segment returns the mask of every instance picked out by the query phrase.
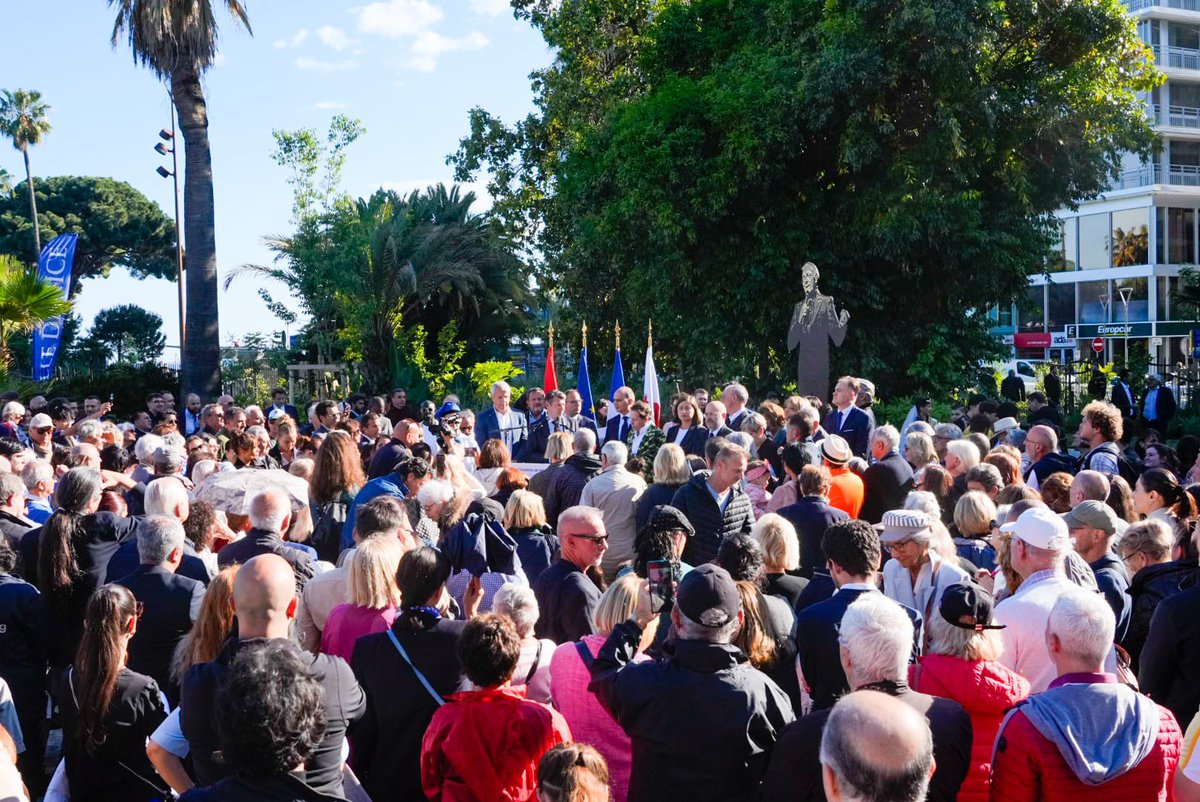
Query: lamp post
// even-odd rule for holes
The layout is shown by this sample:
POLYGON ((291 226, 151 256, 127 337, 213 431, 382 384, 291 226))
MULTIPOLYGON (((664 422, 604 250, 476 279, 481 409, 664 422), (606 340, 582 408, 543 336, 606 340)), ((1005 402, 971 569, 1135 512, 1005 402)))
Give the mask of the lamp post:
POLYGON ((1128 353, 1129 325, 1129 302, 1133 289, 1132 287, 1124 286, 1118 290, 1124 309, 1125 322, 1124 341, 1124 366, 1128 368, 1128 353))
MULTIPOLYGON (((1109 293, 1105 293, 1098 296, 1098 299, 1102 307, 1103 317, 1103 323, 1105 324, 1109 323, 1109 308, 1111 300, 1111 296, 1109 293)), ((1107 358, 1107 343, 1108 339, 1106 336, 1105 341, 1106 347, 1105 358, 1107 358)))
POLYGON ((177 153, 175 138, 175 117, 174 106, 172 103, 171 130, 160 130, 159 137, 162 141, 155 144, 154 150, 161 155, 170 155, 172 161, 170 170, 160 164, 155 170, 162 178, 173 178, 174 214, 176 233, 177 281, 180 343, 180 367, 182 371, 182 363, 185 350, 186 327, 185 322, 185 285, 184 264, 180 210, 177 153))

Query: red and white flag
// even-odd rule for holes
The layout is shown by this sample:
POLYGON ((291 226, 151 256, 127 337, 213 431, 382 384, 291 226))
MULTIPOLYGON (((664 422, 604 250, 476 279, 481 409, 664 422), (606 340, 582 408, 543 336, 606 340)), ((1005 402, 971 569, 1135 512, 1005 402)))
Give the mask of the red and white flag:
POLYGON ((643 396, 643 400, 653 407, 654 425, 660 425, 661 402, 658 379, 653 359, 652 345, 648 345, 646 355, 645 374, 643 396))

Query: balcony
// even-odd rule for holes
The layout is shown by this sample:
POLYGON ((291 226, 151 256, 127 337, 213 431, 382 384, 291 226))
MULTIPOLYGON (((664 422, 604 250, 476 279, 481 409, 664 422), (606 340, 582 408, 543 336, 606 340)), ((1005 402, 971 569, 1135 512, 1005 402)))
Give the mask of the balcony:
POLYGON ((1144 9, 1155 8, 1162 8, 1177 9, 1189 11, 1200 11, 1200 0, 1127 0, 1127 5, 1131 11, 1136 12, 1144 9))
POLYGON ((1155 184, 1165 184, 1200 187, 1200 165, 1171 164, 1165 174, 1162 168, 1155 164, 1148 164, 1122 173, 1109 185, 1109 191, 1151 186, 1155 184))
POLYGON ((1168 183, 1175 185, 1192 186, 1200 186, 1200 165, 1179 165, 1173 164, 1169 166, 1168 183))
POLYGON ((1200 70, 1200 49, 1177 47, 1170 46, 1166 47, 1155 45, 1153 49, 1156 62, 1159 67, 1195 70, 1200 70))
POLYGON ((1152 113, 1151 118, 1152 123, 1175 127, 1196 129, 1200 130, 1200 108, 1173 105, 1168 107, 1168 112, 1165 116, 1160 113, 1152 113))

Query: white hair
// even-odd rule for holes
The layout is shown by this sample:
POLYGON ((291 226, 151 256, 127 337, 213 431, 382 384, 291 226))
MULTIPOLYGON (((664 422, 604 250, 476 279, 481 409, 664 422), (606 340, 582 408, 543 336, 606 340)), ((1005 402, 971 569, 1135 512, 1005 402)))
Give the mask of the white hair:
POLYGON ((27 490, 33 490, 39 482, 48 482, 53 483, 54 477, 54 469, 49 461, 40 459, 29 462, 22 471, 22 479, 27 490))
POLYGON ((980 463, 980 456, 978 447, 972 442, 968 440, 954 440, 946 444, 947 457, 953 455, 959 459, 965 469, 969 469, 980 463))
POLYGON ((79 439, 83 440, 100 439, 103 432, 103 426, 101 422, 89 419, 81 422, 78 426, 76 432, 79 439))
POLYGON ((745 433, 760 432, 764 432, 767 427, 766 418, 758 412, 749 412, 742 418, 741 431, 745 433))
POLYGON ((151 467, 153 456, 156 450, 163 446, 164 442, 160 436, 152 434, 143 434, 136 442, 134 448, 135 455, 140 465, 151 467))
POLYGON ((144 565, 160 565, 166 561, 172 551, 183 546, 185 534, 182 524, 170 515, 150 514, 141 519, 137 532, 137 547, 140 563, 144 565))
POLYGON ((585 454, 594 452, 596 444, 596 435, 592 430, 585 428, 581 428, 574 433, 573 442, 573 452, 576 454, 585 454))
POLYGON ((885 424, 875 428, 871 438, 872 442, 879 441, 883 441, 886 445, 889 452, 898 450, 900 442, 900 435, 896 428, 890 424, 885 424))
POLYGON ((724 392, 730 393, 733 397, 738 399, 744 406, 749 399, 749 395, 745 386, 739 383, 731 383, 724 388, 724 392))
POLYGON ((188 492, 181 480, 166 476, 151 482, 146 488, 144 499, 145 513, 152 515, 165 515, 174 517, 176 509, 187 509, 189 502, 188 492))
POLYGON ((5 403, 0 413, 0 418, 7 420, 13 417, 20 419, 25 415, 26 409, 19 401, 10 401, 5 403))
POLYGON ((494 394, 498 389, 507 390, 511 393, 511 386, 507 382, 503 381, 498 381, 493 383, 490 390, 490 394, 494 394))
POLYGON ((624 443, 617 440, 612 440, 604 444, 601 451, 602 456, 608 465, 622 465, 628 460, 628 449, 624 443))
POLYGON ((722 644, 730 643, 740 627, 740 623, 736 617, 719 627, 709 627, 691 620, 676 606, 674 610, 679 610, 679 625, 677 629, 677 635, 680 640, 691 640, 722 644))
POLYGON ((453 500, 455 493, 453 485, 446 481, 438 480, 431 480, 424 483, 418 490, 417 498, 422 507, 442 503, 448 503, 453 500))
POLYGON ((185 449, 186 439, 179 431, 172 431, 162 435, 163 440, 166 445, 174 447, 182 451, 185 449))
POLYGON ((941 508, 935 495, 928 491, 911 491, 905 498, 903 509, 911 511, 922 511, 936 519, 941 519, 941 508))
POLYGON ((521 638, 526 638, 532 633, 540 615, 537 599, 532 589, 525 585, 514 583, 507 583, 498 590, 493 598, 492 610, 511 619, 521 638))
POLYGON ((1100 593, 1081 591, 1071 591, 1060 595, 1050 612, 1047 627, 1048 632, 1058 637, 1064 652, 1069 656, 1098 666, 1104 663, 1114 641, 1115 631, 1115 615, 1107 602, 1100 593))
POLYGON ((878 592, 862 593, 848 608, 841 621, 839 642, 848 652, 857 682, 868 683, 889 680, 902 680, 906 677, 909 658, 913 648, 914 630, 912 622, 899 604, 878 592))
POLYGON ((284 524, 290 513, 290 505, 286 493, 279 488, 269 487, 259 493, 250 500, 248 513, 252 526, 258 529, 276 533, 282 532, 284 524))
POLYGON ((816 408, 809 405, 803 405, 796 413, 806 420, 812 422, 820 421, 820 413, 816 408))
POLYGON ((941 423, 934 427, 934 436, 942 437, 948 440, 953 441, 961 439, 963 435, 963 430, 957 425, 950 423, 941 423))
POLYGON ((558 530, 560 534, 567 524, 575 522, 585 523, 604 532, 605 527, 603 518, 599 510, 593 507, 578 505, 564 510, 560 515, 558 521, 558 530))
POLYGON ((263 411, 261 407, 257 405, 248 405, 243 410, 247 417, 250 417, 252 413, 257 413, 258 416, 263 417, 263 411))
POLYGON ((749 454, 753 451, 754 447, 753 438, 747 433, 743 431, 736 431, 726 436, 726 440, 731 444, 739 447, 749 454))
POLYGON ((207 459, 197 461, 193 466, 190 473, 190 477, 193 482, 197 486, 203 482, 206 478, 219 470, 219 465, 216 460, 207 459))

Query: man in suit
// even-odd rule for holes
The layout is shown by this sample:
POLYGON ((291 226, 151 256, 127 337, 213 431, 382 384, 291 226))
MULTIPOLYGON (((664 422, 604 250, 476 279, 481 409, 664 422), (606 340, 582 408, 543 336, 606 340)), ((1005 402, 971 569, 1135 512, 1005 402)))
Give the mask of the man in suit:
POLYGON ((825 465, 809 464, 801 468, 797 480, 800 496, 795 503, 781 507, 777 513, 790 522, 796 530, 800 547, 799 575, 810 580, 816 571, 824 566, 826 558, 821 545, 825 531, 834 525, 849 520, 847 513, 830 505, 828 497, 831 485, 831 475, 825 465))
POLYGON ((1165 432, 1176 410, 1176 401, 1170 388, 1162 384, 1160 374, 1154 373, 1146 376, 1146 391, 1142 406, 1142 418, 1146 427, 1165 432))
POLYGON ((898 452, 900 437, 894 426, 886 424, 872 431, 871 442, 871 453, 876 462, 864 473, 864 502, 859 517, 873 524, 880 522, 884 513, 889 510, 902 508, 906 497, 913 486, 913 472, 911 466, 898 452))
POLYGON ((137 533, 137 545, 140 564, 134 572, 115 581, 129 589, 144 609, 139 619, 137 630, 129 644, 128 668, 133 671, 152 677, 167 694, 172 703, 178 704, 178 686, 171 680, 170 667, 176 647, 185 638, 199 614, 205 591, 203 583, 175 574, 184 556, 185 535, 182 525, 176 519, 163 515, 147 515, 142 521, 137 533))
POLYGON ((517 453, 517 448, 526 439, 528 432, 525 415, 511 407, 511 388, 504 380, 494 383, 491 390, 492 407, 481 412, 476 418, 474 429, 474 435, 480 449, 488 439, 500 439, 508 449, 510 454, 517 453))
POLYGON ((1006 378, 1001 382, 1000 389, 1001 396, 1010 401, 1017 402, 1024 401, 1026 397, 1026 393, 1024 381, 1018 377, 1015 370, 1010 369, 1006 378))
MULTIPOLYGON (((851 603, 866 593, 878 593, 877 578, 881 554, 878 532, 869 524, 860 520, 846 520, 829 527, 822 539, 822 547, 836 591, 832 597, 807 607, 798 614, 794 631, 799 669, 803 684, 809 689, 814 711, 830 708, 838 698, 851 690, 840 660, 839 625, 851 603)), ((920 632, 920 616, 909 608, 901 606, 920 632)))
POLYGON ((1137 406, 1130 382, 1130 373, 1129 369, 1122 369, 1113 383, 1111 390, 1111 402, 1120 412, 1123 419, 1127 420, 1132 417, 1137 406))
POLYGON ((722 401, 711 400, 704 409, 704 421, 709 433, 709 439, 717 437, 726 437, 734 432, 727 424, 726 407, 722 401))
POLYGON ((870 420, 866 414, 855 405, 860 389, 859 380, 851 376, 843 376, 837 382, 832 397, 832 403, 835 408, 826 416, 823 426, 828 433, 839 435, 845 439, 855 456, 866 457, 871 430, 870 420))
POLYGON ((272 403, 264 412, 269 421, 273 410, 280 410, 292 418, 292 420, 298 424, 304 422, 300 420, 298 411, 296 407, 287 403, 288 393, 286 389, 280 387, 273 390, 271 395, 272 403))
POLYGON ((573 433, 579 428, 576 422, 564 414, 565 410, 566 394, 559 390, 552 390, 545 396, 545 413, 537 422, 530 425, 528 438, 526 442, 522 461, 532 463, 546 463, 545 451, 550 435, 559 432, 573 433))
POLYGON ((623 386, 617 389, 612 398, 612 404, 616 412, 606 421, 603 442, 607 443, 614 440, 624 442, 631 426, 630 415, 630 407, 636 398, 631 388, 623 386))
POLYGON ((598 435, 598 431, 594 420, 582 414, 582 398, 577 389, 572 388, 566 392, 564 416, 575 426, 574 432, 580 429, 587 429, 598 435))
POLYGON ((742 431, 741 425, 749 411, 746 407, 749 399, 748 392, 744 385, 737 383, 731 383, 723 389, 721 401, 725 408, 727 417, 727 426, 733 431, 742 431))

